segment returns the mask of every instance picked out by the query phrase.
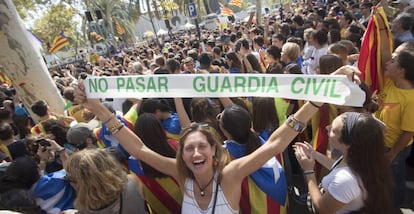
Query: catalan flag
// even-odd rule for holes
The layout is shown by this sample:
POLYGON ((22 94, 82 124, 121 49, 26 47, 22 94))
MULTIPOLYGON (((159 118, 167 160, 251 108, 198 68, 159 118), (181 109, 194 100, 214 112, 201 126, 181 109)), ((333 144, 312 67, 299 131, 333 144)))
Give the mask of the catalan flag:
POLYGON ((90 34, 92 38, 93 38, 98 42, 102 41, 103 39, 103 37, 95 32, 91 32, 90 34))
POLYGON ((54 53, 61 49, 67 45, 69 44, 69 42, 68 38, 64 35, 64 31, 62 30, 55 38, 49 50, 50 53, 54 53))
POLYGON ((123 35, 125 32, 125 30, 116 19, 115 22, 115 26, 116 30, 119 35, 123 35))
POLYGON ((242 0, 228 0, 228 4, 231 5, 237 6, 238 7, 242 7, 242 2, 243 4, 242 0))
POLYGON ((358 67, 361 72, 361 79, 369 86, 371 93, 375 92, 375 91, 379 92, 383 88, 385 81, 383 75, 383 69, 382 65, 380 48, 381 42, 389 42, 390 52, 392 53, 393 44, 393 40, 391 34, 390 27, 387 20, 387 17, 382 7, 377 8, 378 13, 382 18, 384 20, 388 36, 387 38, 381 38, 380 31, 378 24, 378 16, 373 16, 369 21, 366 32, 364 38, 362 42, 361 49, 358 61, 358 67))
POLYGON ((230 16, 234 15, 233 11, 227 7, 221 4, 220 5, 220 9, 221 13, 219 14, 226 16, 230 16))

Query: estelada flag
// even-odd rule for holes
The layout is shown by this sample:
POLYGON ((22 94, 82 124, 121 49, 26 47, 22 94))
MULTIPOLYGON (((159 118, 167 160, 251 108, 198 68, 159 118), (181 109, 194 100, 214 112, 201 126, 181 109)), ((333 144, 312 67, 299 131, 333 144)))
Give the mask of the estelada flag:
POLYGON ((358 67, 361 72, 361 79, 369 86, 371 93, 378 92, 383 88, 384 84, 383 70, 381 56, 380 46, 382 42, 389 42, 390 52, 392 52, 393 44, 390 28, 386 15, 382 7, 377 8, 377 13, 381 16, 384 21, 386 30, 389 38, 381 38, 380 34, 380 30, 378 24, 378 17, 374 16, 369 20, 368 24, 361 47, 360 54, 358 60, 358 67))
POLYGON ((53 42, 49 50, 50 53, 54 53, 61 49, 62 48, 69 44, 69 40, 68 39, 65 35, 63 30, 61 30, 59 34, 55 37, 53 42))
POLYGON ((244 3, 240 0, 228 0, 228 4, 231 5, 237 6, 238 7, 242 7, 242 3, 244 3))
POLYGON ((234 15, 233 11, 227 7, 221 4, 220 3, 220 7, 221 13, 219 14, 226 16, 230 16, 234 15))

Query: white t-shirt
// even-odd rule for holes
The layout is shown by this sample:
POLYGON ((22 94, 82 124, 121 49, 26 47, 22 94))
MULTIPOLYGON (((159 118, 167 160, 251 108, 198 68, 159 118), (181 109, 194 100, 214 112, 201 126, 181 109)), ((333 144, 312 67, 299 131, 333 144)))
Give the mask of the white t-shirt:
POLYGON ((324 46, 323 48, 317 49, 315 48, 310 58, 309 63, 307 67, 306 75, 307 74, 314 74, 316 73, 316 69, 318 66, 319 60, 321 56, 326 55, 328 48, 328 46, 324 46))
POLYGON ((330 173, 323 178, 321 183, 323 188, 325 192, 329 192, 334 198, 340 202, 346 204, 341 209, 336 212, 337 214, 348 213, 351 211, 355 211, 360 209, 364 206, 363 201, 365 193, 365 190, 361 190, 358 182, 358 178, 354 174, 348 166, 333 169, 330 173))

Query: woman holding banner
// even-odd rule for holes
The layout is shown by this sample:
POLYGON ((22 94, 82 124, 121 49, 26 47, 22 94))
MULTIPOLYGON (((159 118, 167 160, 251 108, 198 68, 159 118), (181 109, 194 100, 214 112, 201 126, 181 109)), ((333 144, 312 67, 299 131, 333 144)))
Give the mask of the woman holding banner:
MULTIPOLYGON (((96 114, 99 118, 103 118, 112 133, 130 154, 160 171, 177 179, 184 194, 182 209, 183 213, 238 213, 240 208, 241 188, 243 179, 260 168, 270 159, 283 151, 295 136, 306 128, 306 124, 321 105, 321 103, 308 102, 275 131, 271 135, 265 144, 246 156, 234 160, 228 163, 227 157, 224 152, 221 142, 206 124, 193 124, 182 131, 179 142, 179 149, 175 159, 162 156, 156 153, 143 144, 142 140, 130 130, 125 128, 97 99, 87 99, 83 83, 80 83, 76 95, 77 101, 96 114)), ((358 69, 347 66, 337 70, 336 74, 346 74, 350 80, 354 73, 359 73, 358 69)))

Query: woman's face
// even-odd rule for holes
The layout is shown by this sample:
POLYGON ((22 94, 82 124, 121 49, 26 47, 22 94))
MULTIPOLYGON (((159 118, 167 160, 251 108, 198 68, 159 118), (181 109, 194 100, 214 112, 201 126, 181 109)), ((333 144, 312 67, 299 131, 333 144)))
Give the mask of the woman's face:
POLYGON ((183 151, 182 157, 187 167, 193 172, 194 176, 202 176, 212 170, 213 164, 213 158, 215 154, 215 146, 211 146, 207 140, 207 138, 202 132, 196 131, 187 135, 187 136, 184 142, 183 151))
POLYGON ((331 147, 336 149, 341 150, 341 145, 345 145, 341 143, 340 144, 341 132, 342 130, 344 125, 342 119, 343 116, 339 116, 335 118, 331 125, 328 125, 326 128, 328 132, 329 142, 329 143, 331 147))
POLYGON ((268 64, 270 64, 275 63, 275 59, 271 56, 273 55, 271 55, 266 52, 265 55, 265 59, 268 64))

